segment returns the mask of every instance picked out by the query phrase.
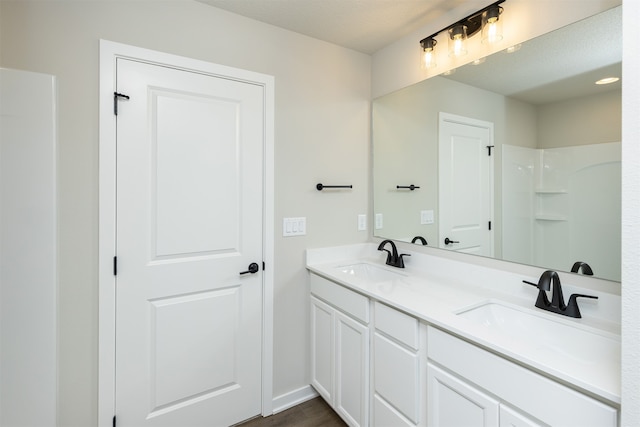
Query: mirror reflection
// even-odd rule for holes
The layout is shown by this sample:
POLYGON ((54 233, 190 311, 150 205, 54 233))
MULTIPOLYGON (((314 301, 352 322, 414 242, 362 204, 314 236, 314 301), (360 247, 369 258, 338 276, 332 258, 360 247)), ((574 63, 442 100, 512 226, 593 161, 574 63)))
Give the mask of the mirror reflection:
POLYGON ((524 43, 513 53, 500 52, 456 70, 451 75, 434 77, 373 101, 373 123, 374 236, 416 243, 564 271, 576 269, 578 273, 620 281, 621 153, 621 82, 595 85, 603 77, 621 77, 621 6, 605 12, 524 43))

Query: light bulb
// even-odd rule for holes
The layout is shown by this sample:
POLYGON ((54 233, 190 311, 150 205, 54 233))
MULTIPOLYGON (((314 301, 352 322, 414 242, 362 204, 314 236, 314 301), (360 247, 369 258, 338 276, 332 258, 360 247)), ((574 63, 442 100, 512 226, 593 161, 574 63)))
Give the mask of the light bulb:
POLYGON ((503 9, 497 5, 493 5, 482 14, 482 42, 491 44, 499 42, 503 38, 502 25, 502 20, 500 19, 500 15, 503 9))
POLYGON ((467 26, 460 24, 449 29, 449 55, 457 57, 462 56, 467 54, 466 42, 467 38, 467 32, 466 34, 467 26))
POLYGON ((438 42, 434 39, 430 37, 429 38, 423 39, 420 43, 422 48, 421 57, 421 68, 426 69, 435 68, 437 65, 435 59, 435 46, 438 42))

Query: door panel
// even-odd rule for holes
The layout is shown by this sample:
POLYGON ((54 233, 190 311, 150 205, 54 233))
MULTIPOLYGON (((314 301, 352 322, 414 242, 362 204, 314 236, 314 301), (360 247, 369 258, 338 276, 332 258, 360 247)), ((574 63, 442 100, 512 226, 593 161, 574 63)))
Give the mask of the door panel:
POLYGON ((239 356, 236 344, 237 338, 239 303, 239 287, 183 296, 176 296, 150 301, 150 335, 151 339, 150 366, 152 370, 151 384, 154 395, 153 412, 170 404, 209 393, 224 392, 226 388, 238 387, 238 380, 235 374, 235 361, 239 356), (229 327, 222 328, 216 321, 221 318, 226 319, 229 327), (199 325, 192 330, 191 325, 199 325))
POLYGON ((152 135, 152 176, 155 231, 153 235, 156 257, 171 257, 194 254, 239 252, 239 230, 239 184, 243 181, 237 168, 240 149, 237 128, 239 101, 151 89, 151 120, 155 131, 152 135))
POLYGON ((493 243, 489 223, 492 219, 493 192, 492 157, 488 155, 488 146, 493 146, 493 124, 442 113, 439 124, 439 190, 440 230, 439 247, 447 249, 487 256, 493 256, 493 243), (444 239, 448 238, 456 243, 445 244, 444 239))
POLYGON ((230 425, 259 414, 261 403, 262 273, 239 275, 251 262, 262 263, 263 157, 263 90, 261 86, 129 60, 118 59, 117 70, 118 91, 131 98, 120 101, 117 119, 117 253, 118 259, 116 325, 116 411, 119 425, 181 425, 230 425))

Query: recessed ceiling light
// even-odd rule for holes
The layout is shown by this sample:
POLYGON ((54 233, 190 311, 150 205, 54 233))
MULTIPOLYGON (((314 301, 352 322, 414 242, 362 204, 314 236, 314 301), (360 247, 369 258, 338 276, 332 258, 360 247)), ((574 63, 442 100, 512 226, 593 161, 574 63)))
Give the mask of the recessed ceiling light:
POLYGON ((484 57, 477 59, 472 62, 472 65, 479 65, 485 62, 486 58, 487 57, 484 57))
POLYGON ((613 83, 619 81, 619 78, 617 77, 608 77, 599 80, 595 82, 595 84, 600 85, 604 85, 613 83))
POLYGON ((442 73, 442 75, 447 76, 455 73, 456 69, 454 68, 455 69, 451 69, 446 71, 442 73))

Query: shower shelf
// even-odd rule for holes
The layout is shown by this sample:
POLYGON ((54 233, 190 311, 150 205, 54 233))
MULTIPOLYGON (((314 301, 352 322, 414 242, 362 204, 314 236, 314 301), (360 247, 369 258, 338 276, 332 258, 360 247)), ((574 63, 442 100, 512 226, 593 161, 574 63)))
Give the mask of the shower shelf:
POLYGON ((536 216, 535 214, 535 219, 541 221, 567 221, 568 219, 567 217, 562 215, 544 214, 537 214, 536 216))
POLYGON ((563 189, 549 189, 539 188, 535 190, 536 195, 537 194, 567 194, 568 192, 567 190, 563 189))

